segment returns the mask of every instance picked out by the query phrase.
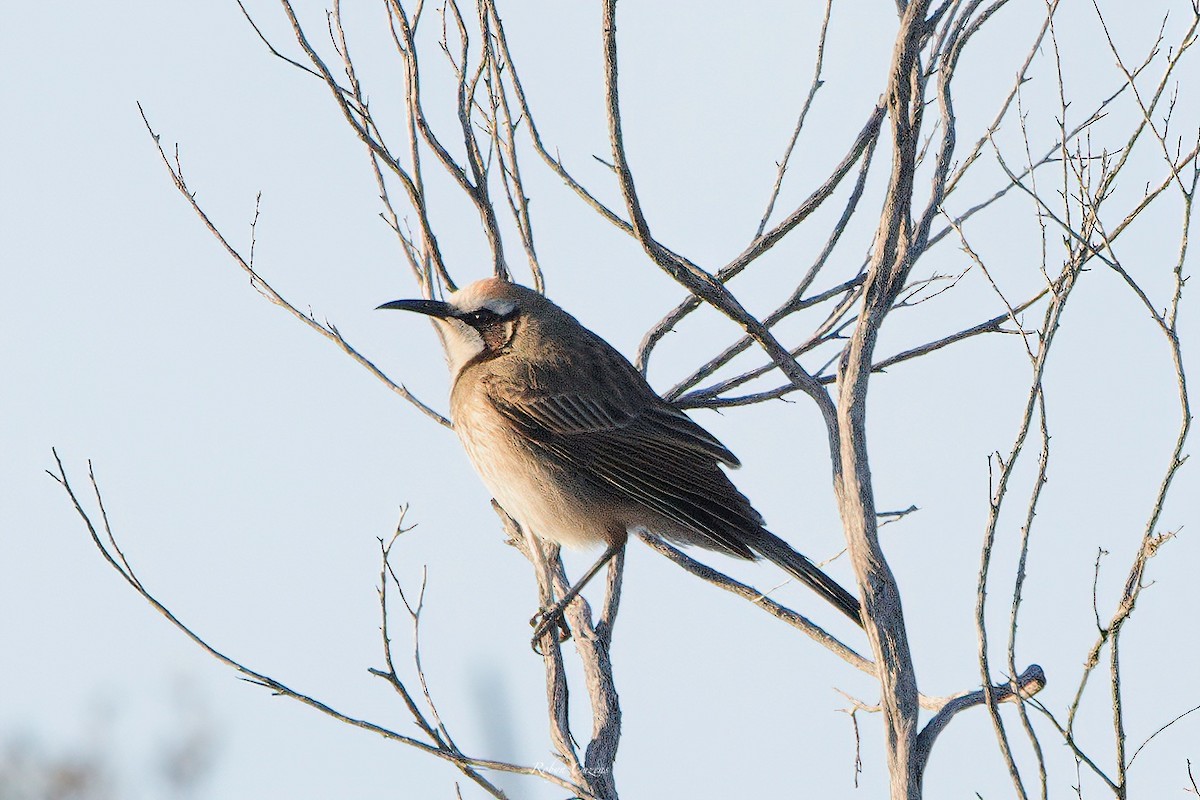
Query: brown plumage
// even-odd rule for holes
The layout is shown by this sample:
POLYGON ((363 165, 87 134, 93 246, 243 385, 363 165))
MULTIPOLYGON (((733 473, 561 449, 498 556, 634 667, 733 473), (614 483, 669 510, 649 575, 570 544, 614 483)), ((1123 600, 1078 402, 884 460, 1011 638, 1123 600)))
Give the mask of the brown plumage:
POLYGON ((549 300, 525 287, 488 278, 451 295, 448 301, 401 300, 380 307, 422 312, 437 320, 453 375, 451 410, 455 428, 473 464, 493 496, 512 517, 541 538, 569 546, 607 544, 605 556, 585 577, 589 577, 626 541, 630 530, 644 529, 680 545, 694 545, 741 558, 766 557, 807 585, 860 625, 858 600, 766 528, 760 515, 719 466, 738 467, 740 461, 710 433, 657 395, 625 357, 549 300))

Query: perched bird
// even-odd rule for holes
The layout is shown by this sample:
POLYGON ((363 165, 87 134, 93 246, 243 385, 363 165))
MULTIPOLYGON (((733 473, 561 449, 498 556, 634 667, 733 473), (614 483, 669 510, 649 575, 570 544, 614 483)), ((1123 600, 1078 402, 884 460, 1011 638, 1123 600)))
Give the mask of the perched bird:
POLYGON ((859 601, 765 526, 762 518, 719 466, 738 467, 740 462, 724 445, 681 411, 658 396, 632 364, 605 341, 545 297, 525 287, 492 277, 473 283, 441 301, 419 299, 391 301, 378 308, 413 311, 432 317, 442 337, 452 375, 451 416, 461 442, 488 490, 511 517, 540 538, 570 547, 604 544, 607 551, 569 593, 541 618, 534 645, 582 585, 624 546, 631 531, 642 529, 679 545, 694 545, 743 559, 767 558, 804 583, 861 626, 859 601))

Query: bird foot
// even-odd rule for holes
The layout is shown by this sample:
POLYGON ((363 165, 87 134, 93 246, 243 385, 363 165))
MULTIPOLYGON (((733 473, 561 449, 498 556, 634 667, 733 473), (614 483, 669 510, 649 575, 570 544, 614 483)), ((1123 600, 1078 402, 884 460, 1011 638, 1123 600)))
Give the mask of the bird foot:
POLYGON ((531 618, 530 625, 534 627, 534 632, 531 642, 532 649, 540 655, 544 655, 541 645, 543 638, 553 631, 556 643, 560 644, 568 640, 571 636, 570 630, 566 623, 562 607, 553 607, 546 610, 541 610, 531 618))

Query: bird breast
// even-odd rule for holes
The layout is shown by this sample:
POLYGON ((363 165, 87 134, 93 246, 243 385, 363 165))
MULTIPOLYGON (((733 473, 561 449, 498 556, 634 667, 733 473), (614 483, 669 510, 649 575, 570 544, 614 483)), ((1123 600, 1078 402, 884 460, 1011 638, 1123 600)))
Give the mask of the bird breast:
POLYGON ((455 429, 476 471, 496 501, 523 527, 545 540, 569 547, 586 547, 606 543, 616 537, 625 535, 625 524, 609 524, 597 510, 597 497, 564 466, 545 454, 534 452, 531 444, 482 394, 456 391, 452 401, 455 429))

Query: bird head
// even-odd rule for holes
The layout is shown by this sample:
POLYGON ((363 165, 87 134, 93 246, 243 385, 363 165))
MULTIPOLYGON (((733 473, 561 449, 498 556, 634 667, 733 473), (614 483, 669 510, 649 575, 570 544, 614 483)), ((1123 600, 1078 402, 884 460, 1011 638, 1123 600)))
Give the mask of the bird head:
POLYGON ((379 305, 379 309, 405 310, 425 314, 433 319, 444 343, 452 375, 456 377, 467 364, 486 353, 500 353, 511 346, 521 327, 523 315, 549 304, 541 295, 525 287, 495 277, 475 282, 449 295, 445 301, 418 299, 402 299, 379 305))

